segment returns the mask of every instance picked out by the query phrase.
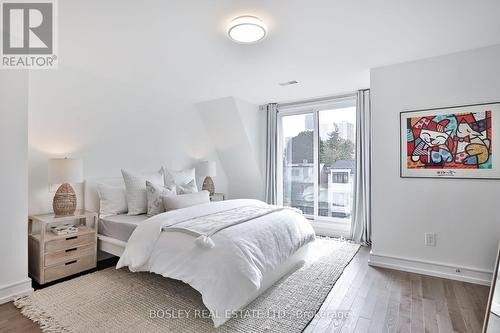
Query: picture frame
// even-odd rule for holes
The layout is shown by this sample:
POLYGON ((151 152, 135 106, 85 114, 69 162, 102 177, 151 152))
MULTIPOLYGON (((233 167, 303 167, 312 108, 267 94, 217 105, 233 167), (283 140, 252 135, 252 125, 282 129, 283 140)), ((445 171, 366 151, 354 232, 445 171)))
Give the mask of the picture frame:
POLYGON ((400 112, 400 178, 439 178, 470 179, 500 179, 500 102, 491 102, 465 105, 433 108, 406 111, 400 112))

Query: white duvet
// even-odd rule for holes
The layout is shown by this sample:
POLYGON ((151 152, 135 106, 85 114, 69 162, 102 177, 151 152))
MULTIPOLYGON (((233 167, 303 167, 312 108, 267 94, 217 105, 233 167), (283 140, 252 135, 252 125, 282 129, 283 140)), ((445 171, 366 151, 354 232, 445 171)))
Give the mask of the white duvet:
POLYGON ((215 246, 211 248, 198 247, 195 242, 196 236, 180 232, 162 232, 162 228, 184 220, 243 206, 267 205, 261 201, 241 199, 210 203, 172 211, 157 215, 143 222, 135 229, 128 242, 125 250, 117 265, 117 269, 126 266, 132 271, 148 271, 185 282, 200 292, 205 306, 210 310, 215 327, 219 326, 229 319, 233 311, 239 310, 249 302, 261 285, 263 275, 277 267, 304 245, 314 240, 315 234, 309 222, 300 214, 291 210, 280 210, 222 230, 211 236, 215 246))

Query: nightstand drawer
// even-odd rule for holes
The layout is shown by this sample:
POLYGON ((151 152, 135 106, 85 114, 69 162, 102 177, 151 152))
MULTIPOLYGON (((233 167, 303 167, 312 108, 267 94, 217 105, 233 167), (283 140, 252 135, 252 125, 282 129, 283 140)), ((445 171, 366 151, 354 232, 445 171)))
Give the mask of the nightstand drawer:
POLYGON ((45 253, 58 252, 56 251, 64 250, 72 248, 91 243, 95 245, 95 232, 84 234, 79 234, 79 233, 72 235, 68 235, 62 238, 51 240, 46 243, 45 249, 45 253))
POLYGON ((88 244, 86 245, 80 246, 67 249, 56 252, 48 253, 45 254, 45 266, 51 266, 57 264, 62 263, 90 255, 95 255, 95 244, 88 244))
POLYGON ((45 269, 45 282, 49 282, 55 280, 84 271, 90 269, 94 268, 96 264, 96 260, 95 255, 89 255, 91 256, 86 256, 53 266, 45 269))

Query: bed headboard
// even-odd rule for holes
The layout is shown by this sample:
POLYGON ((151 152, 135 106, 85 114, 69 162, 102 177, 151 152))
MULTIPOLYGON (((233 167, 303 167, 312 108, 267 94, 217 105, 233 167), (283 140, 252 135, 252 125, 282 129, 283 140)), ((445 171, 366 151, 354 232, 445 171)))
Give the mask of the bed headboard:
POLYGON ((84 185, 84 209, 92 211, 99 212, 100 206, 100 201, 97 188, 98 183, 111 185, 116 186, 125 186, 124 182, 122 177, 115 177, 111 178, 102 178, 86 179, 84 185))

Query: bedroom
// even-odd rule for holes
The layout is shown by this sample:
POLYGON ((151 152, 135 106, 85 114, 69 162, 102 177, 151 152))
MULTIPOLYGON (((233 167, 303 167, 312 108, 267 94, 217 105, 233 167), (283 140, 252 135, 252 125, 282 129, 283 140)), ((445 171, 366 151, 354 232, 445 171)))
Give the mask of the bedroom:
POLYGON ((21 1, 2 1, 2 67, 0 71, 1 197, 0 250, 0 332, 50 331, 85 332, 165 331, 182 332, 296 332, 377 331, 481 332, 486 318, 491 326, 500 313, 494 295, 496 258, 500 233, 495 142, 500 85, 500 41, 499 4, 495 1, 346 2, 336 1, 147 1, 31 1, 33 8, 21 1), (429 138, 442 142, 415 149, 429 138), (62 227, 74 223, 79 231, 62 227))

